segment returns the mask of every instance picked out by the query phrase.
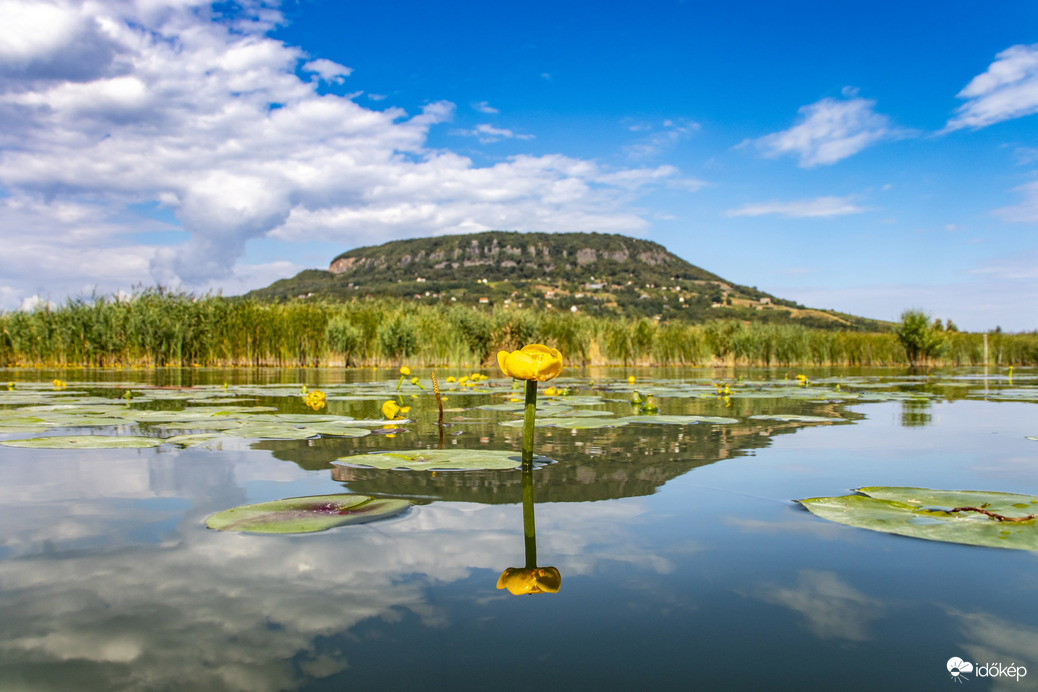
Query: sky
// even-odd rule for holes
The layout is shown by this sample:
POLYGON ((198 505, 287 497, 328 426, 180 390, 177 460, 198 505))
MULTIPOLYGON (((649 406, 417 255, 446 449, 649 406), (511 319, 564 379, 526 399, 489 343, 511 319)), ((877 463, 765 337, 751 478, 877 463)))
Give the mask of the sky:
POLYGON ((637 3, 529 0, 523 3, 305 0, 208 4, 199 0, 0 0, 0 310, 28 309, 153 285, 235 295, 309 268, 324 268, 342 251, 396 239, 493 230, 620 233, 653 241, 709 272, 804 304, 888 321, 916 308, 968 330, 1032 331, 1038 319, 1038 2, 1008 0, 986 9, 973 2, 707 2, 652 0, 637 3))

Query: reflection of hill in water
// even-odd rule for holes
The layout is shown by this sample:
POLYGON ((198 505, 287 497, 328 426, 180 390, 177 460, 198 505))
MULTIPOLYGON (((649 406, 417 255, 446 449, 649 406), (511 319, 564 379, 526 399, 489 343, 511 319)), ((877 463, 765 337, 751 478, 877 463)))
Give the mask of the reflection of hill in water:
MULTIPOLYGON (((558 461, 536 471, 538 502, 582 502, 653 494, 657 488, 691 470, 768 446, 773 436, 795 432, 802 424, 767 421, 746 421, 729 425, 629 425, 625 427, 577 430, 538 428, 536 452, 558 461)), ((437 472, 393 471, 334 466, 331 477, 346 484, 349 491, 370 495, 492 504, 517 502, 521 495, 521 479, 518 471, 443 471, 437 472)), ((391 442, 371 437, 345 441, 326 438, 302 445, 291 441, 269 441, 257 443, 256 447, 271 450, 276 458, 292 461, 309 470, 325 469, 335 459, 350 454, 396 449, 437 448, 437 431, 415 427, 391 442)), ((521 431, 496 425, 496 420, 465 427, 460 438, 449 435, 458 428, 448 428, 444 440, 444 449, 454 445, 519 451, 521 431)))

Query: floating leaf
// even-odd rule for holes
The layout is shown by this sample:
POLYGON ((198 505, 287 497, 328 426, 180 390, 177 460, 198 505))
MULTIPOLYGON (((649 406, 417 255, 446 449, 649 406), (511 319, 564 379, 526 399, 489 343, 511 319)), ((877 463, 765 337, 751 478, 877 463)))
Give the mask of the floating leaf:
POLYGON ((164 443, 180 445, 186 447, 191 447, 204 445, 216 439, 222 438, 225 436, 218 433, 201 433, 199 434, 186 434, 173 436, 162 440, 164 443))
POLYGON ((858 494, 835 497, 810 498, 798 501, 815 515, 834 522, 865 529, 930 540, 1003 548, 1038 550, 1038 520, 1026 518, 1038 512, 1038 497, 1008 493, 980 491, 946 491, 906 487, 866 487, 857 490, 858 494))
POLYGON ((361 495, 344 494, 293 498, 239 507, 220 512, 209 517, 206 526, 215 530, 278 534, 309 533, 322 531, 342 525, 365 523, 394 516, 407 510, 412 504, 407 500, 375 498, 361 495))
POLYGON ((619 419, 630 423, 685 425, 698 423, 721 424, 730 424, 739 423, 738 419, 722 417, 691 415, 646 415, 642 416, 629 416, 619 419))
MULTIPOLYGON (((559 417, 548 417, 535 419, 534 427, 552 427, 574 429, 591 429, 609 427, 621 427, 627 424, 628 420, 619 418, 583 417, 561 416, 559 417)), ((511 427, 521 428, 525 425, 522 419, 501 422, 500 425, 511 427)))
POLYGON ((163 439, 135 436, 121 436, 90 435, 86 436, 56 436, 0 441, 0 445, 25 448, 64 449, 138 448, 156 447, 164 443, 163 439))
MULTIPOLYGON (((537 403, 535 409, 536 413, 544 415, 554 415, 571 410, 571 407, 557 403, 541 401, 537 403)), ((502 411, 516 413, 523 413, 525 410, 525 404, 521 402, 513 402, 511 403, 493 404, 483 405, 476 408, 489 411, 502 411)))
MULTIPOLYGON (((478 450, 460 449, 442 450, 421 449, 387 453, 357 455, 339 458, 332 463, 340 465, 383 469, 424 470, 478 470, 517 469, 521 464, 521 454, 517 452, 494 450, 478 450)), ((551 462, 550 458, 534 455, 534 462, 541 464, 551 462)))
POLYGON ((369 428, 351 427, 341 423, 317 423, 317 424, 305 426, 304 429, 327 436, 352 437, 361 437, 369 435, 373 432, 369 428))
POLYGON ((615 415, 612 411, 598 410, 574 410, 566 412, 566 417, 598 417, 613 416, 615 415))
POLYGON ((220 420, 205 419, 201 420, 165 423, 158 424, 152 427, 162 430, 167 430, 171 431, 180 430, 209 430, 216 431, 229 430, 237 428, 242 424, 238 421, 234 420, 220 420))
POLYGON ((240 426, 227 430, 226 434, 244 438, 277 439, 287 440, 296 439, 304 439, 315 437, 319 434, 316 430, 309 428, 301 428, 286 424, 282 425, 274 423, 267 424, 261 423, 255 424, 247 423, 240 426))

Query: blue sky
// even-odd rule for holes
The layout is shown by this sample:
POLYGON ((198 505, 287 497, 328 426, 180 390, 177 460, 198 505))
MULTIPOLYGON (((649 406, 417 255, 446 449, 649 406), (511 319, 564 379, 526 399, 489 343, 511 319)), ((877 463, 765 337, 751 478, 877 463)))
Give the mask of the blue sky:
POLYGON ((920 308, 967 329, 1034 330, 1038 319, 1038 4, 1007 1, 988 11, 972 3, 863 3, 529 2, 520 4, 308 1, 209 5, 195 0, 112 0, 104 2, 2 0, 0 15, 0 310, 159 283, 235 294, 328 262, 344 249, 399 238, 485 230, 618 232, 653 240, 712 273, 811 305, 894 321, 905 308, 920 308))

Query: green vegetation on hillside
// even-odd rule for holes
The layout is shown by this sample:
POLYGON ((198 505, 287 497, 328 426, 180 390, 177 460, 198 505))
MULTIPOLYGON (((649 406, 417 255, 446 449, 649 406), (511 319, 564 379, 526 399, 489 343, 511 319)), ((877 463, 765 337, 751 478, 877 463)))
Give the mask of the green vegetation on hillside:
POLYGON ((248 294, 253 298, 282 301, 391 298, 422 305, 481 305, 499 308, 574 312, 596 316, 650 317, 664 321, 701 322, 724 319, 836 329, 882 330, 890 327, 879 322, 825 310, 814 310, 750 287, 735 284, 683 260, 656 243, 615 234, 585 233, 527 233, 493 231, 483 233, 402 240, 348 251, 333 259, 329 271, 310 269, 248 294))
MULTIPOLYGON (((186 366, 305 366, 394 364, 406 359, 411 365, 493 365, 495 352, 537 342, 561 349, 568 363, 692 365, 730 364, 753 365, 892 365, 909 363, 905 348, 893 331, 875 332, 820 330, 793 324, 713 320, 698 324, 641 317, 594 316, 583 313, 496 307, 413 303, 389 300, 269 302, 146 289, 127 299, 99 298, 71 301, 61 308, 0 314, 0 366, 102 366, 125 365, 186 366)), ((1038 365, 1038 333, 1012 334, 987 334, 988 357, 993 364, 1038 365)), ((934 364, 971 365, 985 362, 985 335, 943 331, 941 351, 934 364)))

